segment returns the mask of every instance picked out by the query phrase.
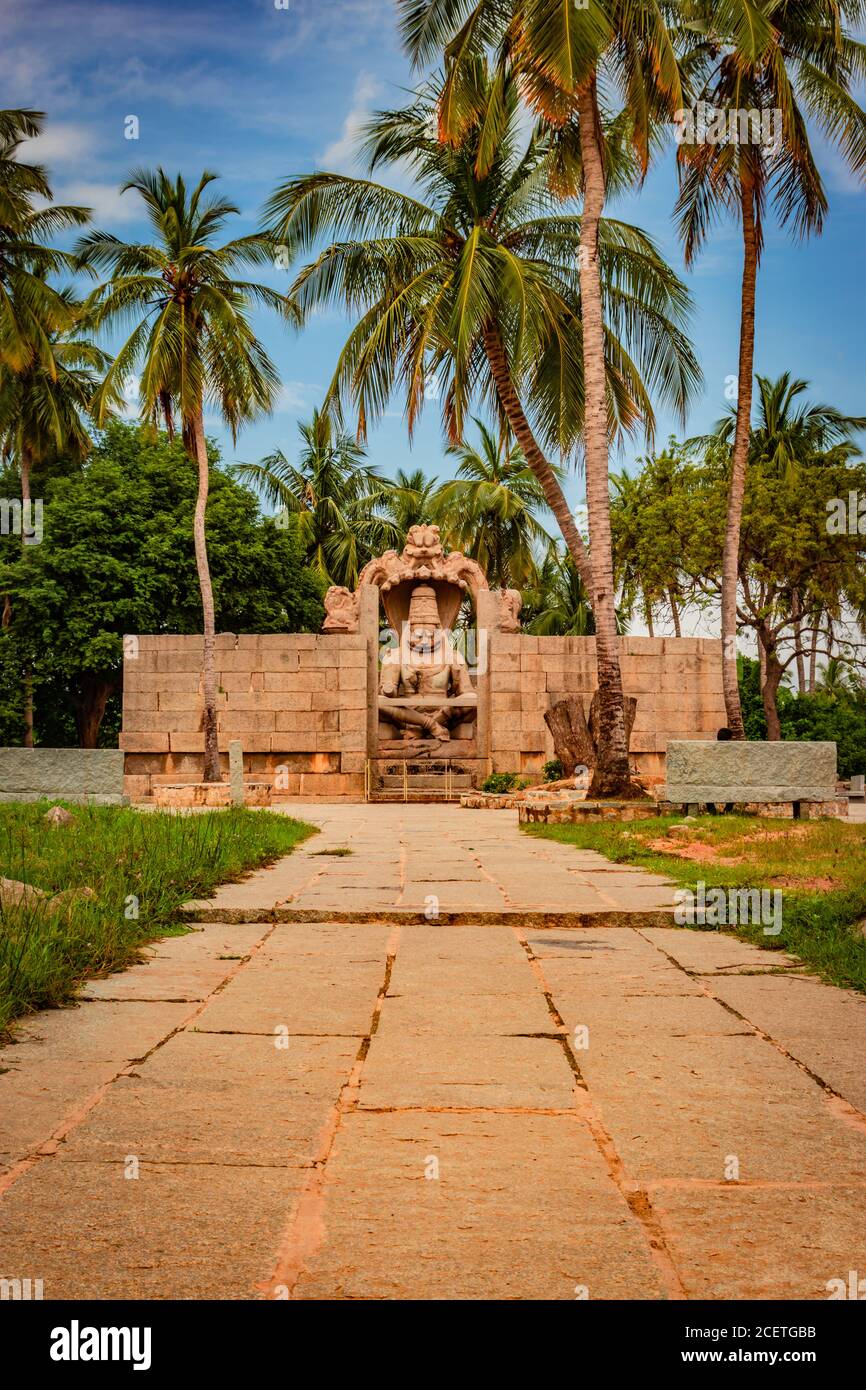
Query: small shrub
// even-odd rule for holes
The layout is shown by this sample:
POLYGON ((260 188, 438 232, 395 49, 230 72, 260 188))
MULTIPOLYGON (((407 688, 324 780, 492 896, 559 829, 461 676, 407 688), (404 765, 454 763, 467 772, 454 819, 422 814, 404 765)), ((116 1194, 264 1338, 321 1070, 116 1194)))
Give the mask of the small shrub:
POLYGON ((517 774, 511 772, 490 774, 482 784, 482 790, 487 793, 498 795, 508 794, 521 785, 517 774))
POLYGON ((562 779, 564 775, 564 770, 561 762, 557 757, 548 761, 543 765, 542 774, 545 781, 551 783, 562 779))

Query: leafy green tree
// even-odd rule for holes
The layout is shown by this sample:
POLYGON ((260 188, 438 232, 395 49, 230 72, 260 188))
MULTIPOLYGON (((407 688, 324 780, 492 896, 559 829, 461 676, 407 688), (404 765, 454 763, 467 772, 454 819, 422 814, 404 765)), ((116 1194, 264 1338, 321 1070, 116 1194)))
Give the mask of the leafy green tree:
POLYGON ((237 464, 233 469, 235 476, 257 488, 271 506, 279 508, 278 524, 292 532, 309 564, 325 583, 355 587, 361 569, 371 557, 399 541, 399 523, 389 514, 396 499, 393 485, 380 477, 377 468, 366 461, 366 451, 360 443, 337 426, 329 413, 315 411, 311 422, 298 424, 302 446, 297 464, 279 450, 259 464, 237 464))
POLYGON ((204 778, 213 783, 221 780, 217 737, 214 596, 205 531, 210 467, 204 429, 205 401, 217 409, 235 437, 241 425, 272 409, 279 383, 276 369, 250 327, 249 308, 252 301, 287 315, 285 297, 265 285, 235 278, 239 266, 272 264, 274 250, 266 237, 256 234, 216 244, 223 227, 240 210, 225 198, 203 196, 217 175, 206 171, 190 193, 181 175, 173 183, 162 169, 136 172, 123 188, 139 192, 156 240, 151 244, 128 244, 97 230, 82 238, 77 249, 81 266, 111 272, 111 278, 95 290, 89 302, 90 320, 96 328, 130 320, 136 323, 106 375, 102 403, 141 366, 140 389, 144 418, 170 422, 174 406, 181 417, 183 439, 198 468, 199 483, 193 530, 203 618, 204 778))
MULTIPOLYGON (((17 468, 22 504, 22 544, 27 545, 35 539, 30 505, 33 469, 42 469, 62 459, 64 467, 79 467, 92 445, 88 427, 94 399, 111 358, 73 328, 64 334, 46 325, 39 350, 33 352, 28 363, 17 370, 0 362, 0 454, 17 468)), ((26 664, 21 672, 24 694, 24 747, 33 746, 32 670, 26 664)), ((80 309, 70 291, 62 291, 59 298, 75 317, 80 309)), ((11 597, 5 596, 2 624, 7 627, 12 619, 11 597)), ((18 622, 26 621, 26 610, 17 614, 18 622)))
POLYGON ((863 21, 860 0, 765 0, 724 0, 681 0, 680 9, 689 48, 689 66, 698 98, 738 123, 751 111, 779 122, 774 140, 751 137, 713 141, 687 137, 679 147, 681 189, 677 205, 687 264, 692 264, 715 219, 727 213, 739 221, 743 242, 738 388, 724 554, 722 593, 723 679, 728 724, 735 737, 744 737, 735 662, 741 527, 751 435, 757 275, 763 248, 766 207, 772 202, 779 221, 799 236, 821 231, 828 203, 810 140, 810 126, 821 131, 858 179, 866 178, 866 115, 854 99, 853 90, 866 71, 866 51, 847 27, 863 21))
POLYGON ((615 574, 623 613, 632 616, 638 607, 653 636, 653 611, 661 604, 670 608, 675 636, 681 636, 680 611, 683 602, 676 540, 683 523, 676 483, 678 461, 673 440, 667 451, 643 460, 640 472, 633 475, 624 471, 612 475, 611 523, 615 574))
POLYGON ((547 511, 545 495, 538 480, 528 467, 519 445, 506 435, 497 435, 479 418, 474 419, 479 439, 478 447, 468 444, 449 446, 448 454, 459 461, 457 478, 442 485, 435 497, 435 517, 440 521, 446 539, 452 548, 461 550, 479 563, 492 587, 523 589, 536 579, 537 555, 551 546, 551 538, 537 517, 547 511))
MULTIPOLYGON (((84 467, 75 473, 59 474, 48 482, 42 543, 22 549, 11 536, 0 539, 0 587, 11 593, 15 611, 26 608, 27 625, 14 624, 0 633, 0 741, 9 741, 22 721, 20 692, 8 676, 25 657, 33 665, 36 700, 36 737, 42 742, 70 742, 72 731, 84 747, 117 740, 124 633, 200 633, 201 613, 197 569, 188 538, 197 498, 197 468, 181 443, 147 425, 110 424, 84 467)), ((291 536, 260 515, 256 497, 221 470, 217 451, 210 445, 209 548, 215 598, 225 630, 243 632, 316 631, 322 622, 321 586, 291 536)))
MULTIPOLYGON (((791 481, 799 464, 818 462, 829 454, 839 463, 860 453, 853 435, 866 427, 866 417, 850 416, 830 405, 803 399, 810 383, 786 372, 776 379, 756 375, 755 423, 750 436, 747 463, 791 481)), ((810 686, 814 687, 816 657, 821 631, 822 609, 807 614, 805 594, 794 590, 791 600, 798 682, 801 693, 806 689, 805 655, 803 639, 804 621, 812 628, 810 686)), ((733 404, 724 417, 718 421, 713 434, 689 441, 689 445, 706 446, 716 439, 731 448, 735 439, 739 407, 733 404)))

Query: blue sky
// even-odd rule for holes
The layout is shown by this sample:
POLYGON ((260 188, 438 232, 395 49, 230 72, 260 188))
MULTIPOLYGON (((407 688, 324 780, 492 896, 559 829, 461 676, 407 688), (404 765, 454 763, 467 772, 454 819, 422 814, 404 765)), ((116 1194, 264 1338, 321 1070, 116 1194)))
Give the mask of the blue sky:
MULTIPOLYGON (((130 240, 143 233, 134 193, 119 197, 118 185, 132 167, 161 165, 193 179, 207 166, 222 175, 223 190, 241 207, 238 233, 254 228, 259 208, 277 180, 318 167, 353 172, 351 136, 373 108, 397 104, 414 79, 399 46, 392 0, 287 0, 195 0, 67 0, 54 5, 25 0, 0 0, 0 105, 32 105, 48 112, 47 130, 33 150, 51 170, 56 198, 94 207, 96 223, 130 240), (124 139, 125 117, 139 117, 139 140, 124 139)), ((832 149, 823 149, 821 161, 832 209, 822 238, 800 245, 770 224, 759 284, 757 370, 773 376, 787 369, 813 383, 812 395, 853 413, 866 413, 862 383, 866 377, 866 292, 862 268, 866 202, 832 149)), ((276 447, 294 451, 297 419, 308 417, 329 379, 348 324, 336 313, 318 317, 298 336, 262 314, 255 324, 279 368, 283 386, 278 412, 244 431, 236 447, 223 438, 226 459, 256 460, 276 447)), ((736 374, 741 246, 734 225, 718 227, 688 282, 696 301, 693 336, 705 375, 705 390, 687 422, 689 434, 707 430, 725 408, 725 379, 736 374)), ((400 401, 370 436, 370 458, 389 474, 400 466, 447 472, 436 404, 430 402, 410 453, 400 401)), ((685 275, 672 218, 675 186, 672 155, 654 170, 642 191, 614 210, 649 231, 681 274, 685 275)), ((617 463, 629 465, 643 450, 642 440, 625 447, 617 463)), ((678 424, 662 412, 657 436, 662 441, 678 424)), ((582 481, 575 476, 568 489, 575 504, 582 499, 582 481)), ((262 278, 282 287, 290 276, 277 270, 262 278)))

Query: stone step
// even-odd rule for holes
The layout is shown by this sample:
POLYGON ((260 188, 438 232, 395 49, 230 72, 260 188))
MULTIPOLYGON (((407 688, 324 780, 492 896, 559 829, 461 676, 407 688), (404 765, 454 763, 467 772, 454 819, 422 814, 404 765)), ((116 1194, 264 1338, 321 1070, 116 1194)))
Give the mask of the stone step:
POLYGON ((539 928, 544 930, 672 927, 675 923, 673 909, 615 909, 596 911, 501 909, 496 910, 472 909, 440 911, 435 920, 431 920, 423 909, 386 907, 378 909, 302 908, 286 906, 235 908, 218 908, 206 901, 191 901, 181 906, 180 915, 184 920, 201 923, 246 924, 273 923, 322 923, 349 924, 368 923, 448 925, 511 926, 539 928))
POLYGON ((461 793, 458 791, 449 796, 444 789, 440 790, 423 789, 417 790, 409 789, 405 795, 402 789, 374 789, 370 791, 369 799, 370 803, 399 802, 408 801, 418 803, 445 803, 459 806, 459 800, 461 793))

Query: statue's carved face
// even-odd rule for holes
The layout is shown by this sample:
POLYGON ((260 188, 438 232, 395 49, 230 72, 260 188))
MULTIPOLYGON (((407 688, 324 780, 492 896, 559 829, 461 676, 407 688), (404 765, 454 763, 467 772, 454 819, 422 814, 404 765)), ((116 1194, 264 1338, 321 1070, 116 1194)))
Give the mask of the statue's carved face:
POLYGON ((409 645, 412 652, 421 655, 429 655, 435 650, 439 642, 439 633, 437 628, 423 624, 411 624, 409 632, 409 645))

